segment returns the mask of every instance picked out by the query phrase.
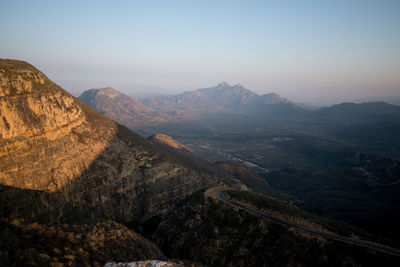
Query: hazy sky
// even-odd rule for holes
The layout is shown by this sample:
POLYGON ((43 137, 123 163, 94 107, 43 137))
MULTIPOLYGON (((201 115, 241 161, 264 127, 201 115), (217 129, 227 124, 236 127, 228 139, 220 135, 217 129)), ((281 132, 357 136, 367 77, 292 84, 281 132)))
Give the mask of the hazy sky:
POLYGON ((395 95, 400 96, 400 1, 369 0, 263 1, 204 1, 150 1, 36 1, 0 0, 0 57, 25 60, 33 64, 66 89, 73 91, 110 86, 129 94, 156 93, 172 93, 212 86, 222 81, 234 84, 239 83, 259 93, 276 92, 295 101, 311 102, 315 101, 332 102, 369 96, 395 95))

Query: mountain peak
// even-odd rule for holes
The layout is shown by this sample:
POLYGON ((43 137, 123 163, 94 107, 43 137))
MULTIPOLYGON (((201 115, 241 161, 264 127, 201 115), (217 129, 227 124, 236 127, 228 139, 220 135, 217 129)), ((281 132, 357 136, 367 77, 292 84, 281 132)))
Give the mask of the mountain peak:
POLYGON ((237 87, 246 88, 241 84, 239 83, 235 85, 232 87, 237 87))
POLYGON ((121 93, 115 89, 111 87, 108 87, 99 89, 98 90, 97 94, 99 95, 103 95, 107 96, 111 98, 113 98, 117 96, 121 95, 121 93))
POLYGON ((230 85, 226 82, 224 81, 220 83, 216 86, 219 87, 230 87, 230 85))
POLYGON ((173 118, 169 115, 156 111, 151 108, 144 105, 139 101, 121 93, 115 89, 110 87, 98 89, 91 89, 83 92, 78 98, 83 102, 105 115, 121 124, 122 124, 132 129, 141 125, 158 122, 164 122, 173 118))
POLYGON ((224 110, 229 111, 242 112, 249 109, 250 106, 254 106, 274 104, 286 104, 295 105, 287 99, 274 93, 260 95, 246 88, 241 84, 239 83, 232 86, 225 82, 220 82, 217 86, 199 89, 194 91, 188 91, 181 94, 174 95, 163 97, 152 97, 142 100, 144 104, 159 111, 168 112, 172 112, 176 110, 185 111, 192 113, 218 111, 224 110))
POLYGON ((20 69, 26 69, 38 71, 37 69, 27 62, 19 60, 11 59, 0 59, 0 66, 5 69, 11 70, 20 69))
POLYGON ((265 104, 293 104, 292 102, 287 99, 283 97, 278 94, 272 92, 270 93, 265 94, 261 96, 260 95, 259 101, 260 101, 265 104))
POLYGON ((36 93, 45 93, 49 91, 65 94, 66 92, 50 80, 40 71, 27 62, 23 61, 7 59, 0 59, 0 79, 3 83, 0 87, 0 97, 9 96, 24 95, 36 93))

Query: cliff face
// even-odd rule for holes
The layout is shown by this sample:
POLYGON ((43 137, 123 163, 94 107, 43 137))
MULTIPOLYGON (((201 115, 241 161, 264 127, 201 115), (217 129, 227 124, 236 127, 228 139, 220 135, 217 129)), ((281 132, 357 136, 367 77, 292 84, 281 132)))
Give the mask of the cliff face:
POLYGON ((51 81, 42 73, 34 69, 31 65, 16 61, 8 61, 2 60, 0 64, 0 118, 0 164, 1 168, 0 179, 1 184, 18 188, 48 191, 56 191, 80 174, 108 144, 116 130, 116 125, 110 121, 103 120, 110 126, 107 131, 102 131, 103 140, 90 141, 86 138, 88 142, 83 141, 82 136, 92 134, 93 130, 80 104, 73 98, 51 81))
POLYGON ((20 217, 27 219, 41 218, 45 220, 66 220, 90 217, 100 217, 126 221, 137 219, 137 216, 147 216, 166 212, 174 202, 193 192, 218 182, 220 178, 210 173, 194 169, 168 153, 95 111, 71 96, 28 63, 11 60, 0 60, 0 199, 2 207, 0 216, 9 218, 20 217))

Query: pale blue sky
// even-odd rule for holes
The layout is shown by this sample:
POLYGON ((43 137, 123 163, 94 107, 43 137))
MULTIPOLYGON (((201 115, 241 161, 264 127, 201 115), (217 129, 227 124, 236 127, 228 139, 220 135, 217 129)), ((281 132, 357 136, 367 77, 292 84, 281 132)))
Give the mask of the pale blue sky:
POLYGON ((316 101, 331 102, 376 95, 400 95, 400 1, 357 1, 353 0, 279 1, 167 1, 37 1, 0 0, 0 57, 25 60, 35 65, 67 90, 77 91, 95 87, 111 86, 130 94, 154 93, 171 93, 211 86, 221 81, 240 83, 256 92, 263 93, 274 91, 295 101, 311 102, 316 101))

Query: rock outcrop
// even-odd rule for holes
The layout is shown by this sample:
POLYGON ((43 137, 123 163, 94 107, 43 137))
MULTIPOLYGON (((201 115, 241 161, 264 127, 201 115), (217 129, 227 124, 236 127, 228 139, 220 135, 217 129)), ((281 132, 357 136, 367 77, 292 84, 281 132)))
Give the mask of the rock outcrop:
POLYGON ((176 140, 170 136, 169 136, 165 134, 156 134, 150 137, 147 139, 153 142, 161 144, 180 151, 183 152, 188 152, 192 153, 193 151, 189 148, 176 140))
POLYGON ((220 182, 220 177, 208 171, 193 168, 180 161, 178 156, 170 155, 164 150, 95 111, 67 93, 31 65, 25 62, 12 60, 0 60, 0 196, 1 205, 0 218, 11 218, 40 219, 46 221, 65 221, 91 217, 99 217, 122 221, 129 221, 148 216, 167 212, 176 201, 198 190, 220 182))
POLYGON ((18 188, 53 192, 58 190, 83 172, 107 146, 111 141, 117 130, 117 125, 110 120, 104 119, 88 109, 51 81, 42 73, 29 64, 17 61, 1 60, 0 65, 0 138, 0 164, 1 168, 0 179, 0 184, 18 188), (98 119, 102 126, 92 124, 98 119), (99 136, 93 140, 90 136, 99 136), (91 114, 95 119, 90 119, 91 114))

